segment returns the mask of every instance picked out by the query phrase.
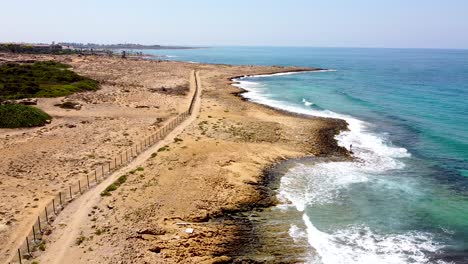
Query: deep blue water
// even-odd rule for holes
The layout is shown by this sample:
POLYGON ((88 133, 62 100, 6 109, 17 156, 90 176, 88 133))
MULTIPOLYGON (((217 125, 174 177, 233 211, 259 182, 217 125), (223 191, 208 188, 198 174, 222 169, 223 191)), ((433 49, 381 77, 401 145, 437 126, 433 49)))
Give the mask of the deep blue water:
POLYGON ((348 121, 351 130, 337 137, 340 144, 348 148, 352 143, 355 156, 361 161, 311 164, 298 164, 282 178, 281 194, 283 198, 292 201, 295 206, 286 210, 299 210, 304 212, 305 228, 293 226, 294 235, 307 235, 311 246, 317 254, 310 257, 312 263, 435 263, 439 261, 468 264, 468 50, 386 49, 324 48, 221 47, 195 50, 152 51, 153 54, 169 55, 168 59, 210 63, 312 66, 335 71, 243 78, 239 84, 250 91, 245 96, 253 101, 301 113, 342 118, 348 121))

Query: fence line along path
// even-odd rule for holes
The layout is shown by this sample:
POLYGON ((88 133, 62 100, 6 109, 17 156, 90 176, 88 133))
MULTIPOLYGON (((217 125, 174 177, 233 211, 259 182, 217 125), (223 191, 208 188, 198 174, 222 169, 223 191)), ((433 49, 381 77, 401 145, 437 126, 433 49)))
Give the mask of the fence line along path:
POLYGON ((100 165, 93 171, 58 193, 45 207, 31 226, 30 232, 24 235, 24 240, 20 237, 15 248, 11 249, 11 253, 7 263, 27 263, 29 259, 39 256, 39 263, 68 263, 66 259, 70 252, 77 249, 72 247, 87 219, 88 214, 94 205, 98 204, 101 198, 100 193, 121 175, 145 162, 155 152, 161 147, 168 144, 190 124, 195 120, 200 109, 201 87, 198 72, 192 71, 190 75, 190 85, 192 93, 191 101, 186 111, 179 114, 153 134, 142 139, 130 148, 124 150, 118 155, 112 158, 106 163, 100 165), (48 237, 48 243, 44 246, 43 235, 48 233, 52 226, 56 227, 48 237), (57 227, 55 223, 66 223, 65 227, 57 227))

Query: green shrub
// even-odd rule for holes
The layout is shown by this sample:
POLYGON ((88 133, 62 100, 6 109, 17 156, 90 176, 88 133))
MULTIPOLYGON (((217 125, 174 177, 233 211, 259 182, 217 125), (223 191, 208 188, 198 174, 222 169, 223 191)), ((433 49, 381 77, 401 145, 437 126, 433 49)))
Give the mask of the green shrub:
POLYGON ((121 176, 120 176, 117 181, 120 185, 126 182, 127 178, 127 176, 125 175, 121 176))
POLYGON ((169 146, 166 146, 159 148, 157 152, 168 151, 169 151, 169 146))
POLYGON ((103 196, 111 196, 111 192, 112 192, 118 189, 120 186, 121 185, 126 182, 127 178, 127 175, 122 175, 113 183, 106 188, 100 195, 103 196))
POLYGON ((110 185, 104 190, 110 192, 117 190, 118 186, 114 183, 110 185))
POLYGON ((114 183, 110 185, 102 192, 101 191, 101 196, 110 196, 112 191, 113 191, 117 190, 118 186, 114 183))
POLYGON ((30 97, 59 97, 69 95, 76 92, 96 90, 98 87, 98 82, 89 78, 81 76, 74 72, 69 70, 70 66, 61 63, 49 61, 39 62, 31 64, 20 64, 10 63, 0 66, 0 98, 7 99, 18 99, 30 97))
POLYGON ((50 120, 51 118, 48 114, 41 110, 37 108, 30 106, 24 105, 14 104, 12 105, 0 105, 0 128, 16 128, 27 127, 42 126, 46 124, 47 120, 50 120))

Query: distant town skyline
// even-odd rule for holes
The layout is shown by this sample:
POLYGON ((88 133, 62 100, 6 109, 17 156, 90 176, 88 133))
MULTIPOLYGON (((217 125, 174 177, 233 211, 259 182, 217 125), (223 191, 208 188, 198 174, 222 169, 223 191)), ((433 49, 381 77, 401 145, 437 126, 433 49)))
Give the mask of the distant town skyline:
POLYGON ((222 2, 211 0, 189 1, 159 1, 141 0, 127 1, 119 0, 115 1, 105 0, 100 1, 84 0, 71 4, 56 0, 35 1, 31 0, 2 2, 3 13, 0 17, 0 42, 26 42, 39 43, 64 42, 99 43, 127 43, 196 46, 307 46, 330 47, 374 47, 397 48, 449 48, 464 49, 468 48, 468 2, 460 0, 424 0, 405 1, 401 0, 387 1, 357 0, 353 1, 333 0, 329 1, 301 0, 282 1, 270 0, 261 0, 251 1, 243 0, 222 2))

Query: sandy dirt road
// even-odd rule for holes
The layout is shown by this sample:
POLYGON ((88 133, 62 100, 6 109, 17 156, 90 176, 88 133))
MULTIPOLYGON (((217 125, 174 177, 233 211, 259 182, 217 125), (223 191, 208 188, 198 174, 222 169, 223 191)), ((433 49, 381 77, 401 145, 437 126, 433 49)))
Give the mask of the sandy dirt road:
POLYGON ((81 196, 62 211, 54 223, 55 227, 53 232, 49 238, 46 251, 38 258, 39 263, 48 263, 52 264, 69 263, 81 263, 76 257, 78 248, 74 246, 77 238, 80 234, 80 232, 88 222, 88 215, 94 206, 98 204, 101 198, 100 193, 120 176, 144 163, 156 151, 163 146, 173 141, 175 137, 181 133, 185 128, 195 120, 200 109, 200 99, 201 89, 200 80, 198 77, 198 73, 194 71, 191 75, 190 80, 191 91, 194 92, 198 84, 198 93, 196 97, 193 112, 187 119, 174 129, 162 140, 142 153, 126 166, 115 172, 104 181, 94 188, 81 196))

